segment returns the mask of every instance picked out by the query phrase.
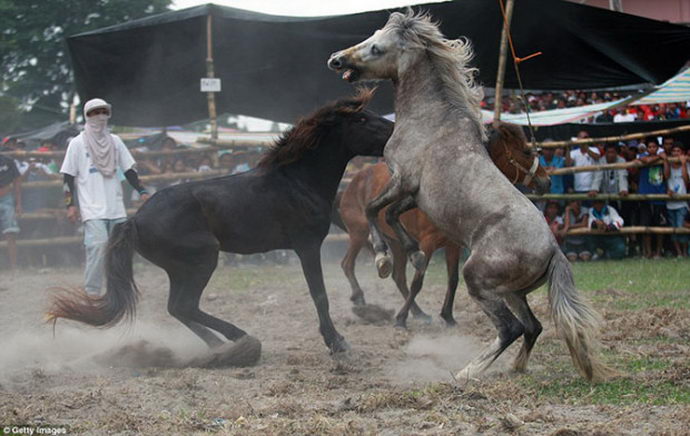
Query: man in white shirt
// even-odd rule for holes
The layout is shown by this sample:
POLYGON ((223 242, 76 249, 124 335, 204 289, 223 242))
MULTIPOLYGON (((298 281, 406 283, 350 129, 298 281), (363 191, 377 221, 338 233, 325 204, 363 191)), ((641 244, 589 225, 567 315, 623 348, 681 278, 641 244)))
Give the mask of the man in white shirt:
POLYGON ((119 137, 110 133, 107 126, 111 111, 111 105, 101 99, 91 99, 84 106, 85 130, 70 141, 62 167, 60 171, 64 176, 64 187, 67 216, 71 221, 76 222, 80 214, 84 227, 84 243, 86 251, 85 290, 89 296, 99 297, 103 278, 103 263, 109 235, 115 225, 126 220, 126 213, 123 201, 121 181, 118 169, 145 201, 149 195, 141 185, 134 167, 135 162, 129 151, 119 137), (75 204, 74 197, 75 186, 78 194, 79 210, 75 204))
MULTIPOLYGON (((567 167, 571 165, 577 167, 594 165, 597 164, 601 156, 597 148, 586 144, 582 144, 577 149, 570 151, 569 158, 566 162, 567 167)), ((574 190, 578 193, 589 193, 594 178, 594 174, 591 170, 587 172, 580 172, 574 173, 574 190)), ((578 134, 578 139, 584 139, 588 138, 587 132, 583 131, 578 134)), ((583 205, 589 208, 589 202, 585 201, 583 205)))

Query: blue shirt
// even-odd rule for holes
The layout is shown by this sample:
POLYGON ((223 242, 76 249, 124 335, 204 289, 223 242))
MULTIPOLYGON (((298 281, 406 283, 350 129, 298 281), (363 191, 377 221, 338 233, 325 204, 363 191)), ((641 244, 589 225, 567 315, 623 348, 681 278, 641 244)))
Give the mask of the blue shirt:
MULTIPOLYGON (((551 185, 550 192, 556 194, 564 194, 564 186, 563 175, 550 175, 551 185)), ((563 157, 554 155, 551 161, 547 163, 543 155, 539 157, 539 162, 542 167, 546 167, 563 168, 565 164, 565 160, 563 157)))
MULTIPOLYGON (((639 188, 638 190, 640 194, 667 194, 666 184, 664 183, 663 170, 663 165, 658 164, 653 166, 643 167, 640 169, 639 178, 639 188)), ((652 204, 664 204, 664 201, 653 201, 652 204)), ((649 156, 649 153, 642 153, 639 157, 649 156)))

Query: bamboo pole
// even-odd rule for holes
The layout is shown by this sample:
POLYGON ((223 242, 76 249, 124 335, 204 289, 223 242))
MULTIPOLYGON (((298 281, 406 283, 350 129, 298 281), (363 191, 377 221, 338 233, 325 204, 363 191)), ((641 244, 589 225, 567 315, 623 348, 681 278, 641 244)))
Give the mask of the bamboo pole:
POLYGON ((665 194, 629 194, 626 196, 622 196, 618 194, 598 194, 590 197, 587 193, 568 193, 566 194, 527 194, 526 196, 531 200, 594 200, 615 201, 619 200, 626 201, 686 201, 690 200, 690 194, 682 194, 670 196, 665 194))
POLYGON ((574 145, 586 145, 611 142, 625 141, 644 138, 652 136, 656 136, 667 135, 679 132, 690 131, 690 124, 677 127, 652 131, 628 134, 624 135, 604 137, 559 141, 547 141, 536 144, 538 147, 545 148, 555 148, 574 145))
MULTIPOLYGON (((581 172, 600 171, 612 169, 621 169, 636 168, 650 166, 658 166, 663 165, 663 159, 658 160, 650 163, 646 163, 637 160, 610 164, 604 164, 570 167, 558 168, 553 170, 548 173, 550 175, 559 175, 577 173, 581 172)), ((681 163, 680 158, 675 158, 671 157, 666 160, 671 163, 681 163)))
MULTIPOLYGON (((209 11, 207 18, 207 24, 206 28, 207 32, 207 56, 206 60, 207 78, 215 78, 213 55, 212 21, 212 15, 209 11)), ((218 136, 218 131, 216 107, 215 96, 215 92, 207 92, 208 109, 211 127, 211 137, 217 141, 218 136)))
POLYGON ((495 99, 494 116, 493 125, 497 128, 501 118, 502 106, 502 95, 505 75, 508 43, 508 34, 510 30, 510 23, 512 19, 514 0, 507 0, 505 16, 504 16, 500 43, 497 75, 495 89, 495 99))

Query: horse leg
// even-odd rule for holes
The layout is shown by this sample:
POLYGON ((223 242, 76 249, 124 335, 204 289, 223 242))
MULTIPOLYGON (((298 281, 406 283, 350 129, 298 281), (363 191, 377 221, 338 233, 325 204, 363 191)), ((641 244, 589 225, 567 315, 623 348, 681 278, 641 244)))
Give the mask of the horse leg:
POLYGON ((232 324, 214 317, 200 310, 199 305, 201 295, 217 264, 217 251, 214 254, 198 264, 191 267, 178 267, 168 270, 171 285, 168 306, 169 313, 184 324, 212 348, 224 343, 210 329, 217 331, 230 340, 235 341, 246 335, 246 333, 232 324))
MULTIPOLYGON (((401 308, 396 316, 396 326, 399 327, 405 328, 409 311, 412 310, 413 314, 417 317, 419 316, 415 314, 415 306, 417 306, 415 300, 422 288, 425 275, 426 267, 435 249, 433 238, 424 238, 421 242, 422 251, 424 254, 424 267, 421 269, 416 271, 411 285, 410 292, 404 304, 401 308)), ((423 314, 427 321, 431 322, 431 317, 425 314, 423 314)))
POLYGON ((362 247, 368 242, 366 239, 366 234, 363 236, 355 232, 349 233, 349 243, 347 251, 341 262, 341 267, 350 284, 352 292, 350 299, 355 305, 366 305, 363 292, 359 284, 355 274, 356 259, 362 247))
MULTIPOLYGON (((391 241, 391 251, 393 255, 393 279, 406 302, 409 298, 410 292, 407 287, 406 272, 407 259, 401 245, 397 242, 391 241)), ((426 322, 431 322, 431 317, 424 312, 414 301, 410 307, 410 308, 415 318, 419 318, 426 322)), ((396 326, 405 328, 404 322, 401 326, 396 321, 396 326)))
POLYGON ((398 173, 393 172, 391 179, 381 193, 366 206, 365 211, 370 230, 370 233, 375 254, 375 262, 380 278, 385 278, 389 276, 391 272, 392 266, 390 257, 387 252, 387 246, 382 232, 378 223, 378 217, 381 210, 385 207, 403 198, 407 195, 403 190, 401 182, 401 178, 398 173))
POLYGON ((475 375, 485 371, 500 355, 505 349, 524 333, 525 328, 510 310, 502 298, 496 294, 494 290, 487 287, 484 276, 488 273, 483 261, 471 256, 463 271, 466 284, 470 295, 480 306, 485 313, 491 320, 498 332, 497 336, 494 342, 486 348, 462 370, 456 376, 457 380, 468 380, 475 375))
POLYGON ((513 367, 516 372, 525 372, 531 351, 538 337, 542 331, 542 326, 531 310, 529 306, 525 295, 518 295, 513 292, 505 296, 505 300, 512 311, 523 325, 525 329, 524 336, 524 342, 515 360, 513 367))
POLYGON ((316 307, 319 319, 319 329, 324 341, 331 351, 331 353, 343 352, 350 348, 345 340, 337 331, 331 319, 329 312, 329 304, 324 282, 323 277, 320 255, 320 244, 300 249, 296 249, 297 254, 300 259, 303 271, 313 300, 316 307))
POLYGON ((457 325, 457 324, 453 316, 453 307, 455 295, 459 280, 459 270, 460 246, 450 243, 445 248, 445 253, 448 281, 448 286, 442 309, 440 315, 445 321, 447 326, 451 327, 457 325))
POLYGON ((402 244, 409 259, 412 264, 417 271, 423 271, 427 264, 425 253, 421 251, 417 242, 408 233, 400 221, 400 215, 416 207, 416 201, 411 195, 398 202, 390 206, 386 212, 385 218, 387 223, 394 231, 398 239, 402 244))

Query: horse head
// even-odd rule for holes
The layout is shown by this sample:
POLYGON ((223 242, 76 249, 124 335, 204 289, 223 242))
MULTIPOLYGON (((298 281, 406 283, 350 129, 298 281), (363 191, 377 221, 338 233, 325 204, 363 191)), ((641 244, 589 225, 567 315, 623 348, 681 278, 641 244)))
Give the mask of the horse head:
POLYGON ((550 179, 544 168, 539 165, 539 157, 535 150, 528 146, 527 140, 521 127, 506 123, 502 123, 489 134, 489 152, 494 163, 513 184, 519 183, 535 190, 538 194, 548 193, 550 189, 550 179))

